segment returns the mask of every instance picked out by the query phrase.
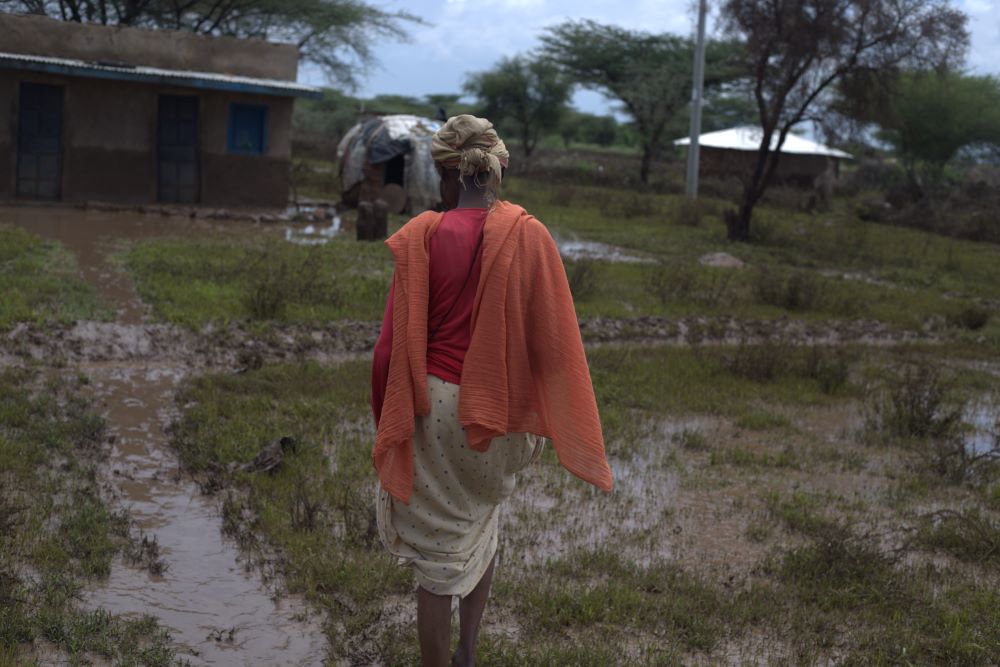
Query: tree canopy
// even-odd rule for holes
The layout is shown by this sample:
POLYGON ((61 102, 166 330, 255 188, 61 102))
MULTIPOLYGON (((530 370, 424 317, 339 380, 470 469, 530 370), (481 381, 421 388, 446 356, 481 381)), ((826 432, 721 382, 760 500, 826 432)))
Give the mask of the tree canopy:
MULTIPOLYGON (((650 163, 660 150, 668 124, 688 105, 691 94, 691 74, 693 59, 693 40, 666 33, 658 34, 630 30, 589 20, 565 22, 549 29, 542 37, 542 53, 555 62, 575 81, 621 103, 623 111, 632 118, 642 143, 641 182, 648 182, 650 163)), ((736 51, 733 43, 710 40, 706 52, 705 85, 710 89, 735 78, 737 73, 733 67, 736 51)))
POLYGON ((753 92, 763 133, 753 172, 746 177, 740 209, 726 215, 731 240, 748 240, 752 210, 762 196, 776 168, 783 143, 795 124, 821 116, 836 82, 862 70, 882 76, 905 68, 924 69, 954 66, 963 60, 969 41, 965 15, 942 0, 725 0, 722 7, 723 24, 730 35, 745 40, 745 65, 752 75, 753 92), (777 146, 770 148, 775 137, 777 146))
POLYGON ((566 111, 572 84, 551 62, 543 59, 533 59, 520 56, 503 59, 491 70, 470 75, 465 84, 465 90, 479 99, 481 106, 480 113, 495 122, 512 128, 519 139, 526 157, 533 151, 542 133, 555 130, 566 111))
POLYGON ((947 71, 930 72, 903 72, 889 81, 851 80, 842 87, 840 93, 843 99, 837 106, 858 122, 876 124, 881 128, 878 136, 892 145, 905 167, 915 192, 922 195, 921 172, 928 172, 933 176, 939 175, 946 164, 956 157, 964 147, 982 152, 1000 149, 1000 80, 990 76, 973 76, 947 71))
POLYGON ((373 6, 362 0, 0 0, 0 11, 35 14, 68 21, 178 30, 204 34, 266 39, 297 44, 303 60, 320 66, 330 78, 348 86, 356 85, 361 72, 374 62, 375 48, 379 38, 404 38, 404 23, 418 21, 417 17, 404 12, 390 12, 373 6))

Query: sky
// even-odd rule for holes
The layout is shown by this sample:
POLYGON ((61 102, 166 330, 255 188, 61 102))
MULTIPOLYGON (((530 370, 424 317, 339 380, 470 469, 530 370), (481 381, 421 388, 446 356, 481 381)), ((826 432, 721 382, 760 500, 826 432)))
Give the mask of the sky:
MULTIPOLYGON (((422 18, 426 24, 405 26, 410 36, 409 42, 387 41, 374 49, 379 63, 364 77, 357 93, 364 97, 382 94, 398 94, 418 97, 434 93, 458 93, 468 73, 489 69, 502 57, 520 54, 537 47, 544 29, 568 19, 589 19, 630 29, 692 35, 696 18, 695 0, 410 0, 369 0, 370 4, 389 11, 406 11, 422 18)), ((952 0, 968 14, 972 42, 966 65, 973 74, 1000 74, 1000 0, 952 0)), ((608 113, 614 105, 595 92, 579 91, 572 100, 578 109, 592 113, 608 113)), ((300 77, 306 83, 325 84, 322 74, 307 66, 300 77)), ((709 0, 709 32, 716 30, 712 7, 718 7, 720 0, 709 0)))

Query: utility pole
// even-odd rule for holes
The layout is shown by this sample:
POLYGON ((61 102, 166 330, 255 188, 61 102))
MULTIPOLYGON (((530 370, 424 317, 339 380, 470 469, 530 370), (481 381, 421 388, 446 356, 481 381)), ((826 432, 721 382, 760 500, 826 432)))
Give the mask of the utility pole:
POLYGON ((686 194, 689 199, 696 199, 698 190, 699 163, 701 124, 703 100, 704 69, 705 59, 705 28, 707 8, 707 0, 699 0, 697 34, 694 57, 693 78, 690 125, 690 140, 687 157, 686 188, 686 194))

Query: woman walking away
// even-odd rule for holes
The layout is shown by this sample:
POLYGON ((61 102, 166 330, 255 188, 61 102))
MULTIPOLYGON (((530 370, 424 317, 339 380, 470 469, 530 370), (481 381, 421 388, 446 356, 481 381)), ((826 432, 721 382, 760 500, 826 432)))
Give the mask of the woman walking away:
POLYGON ((612 485, 595 399, 570 291, 560 255, 546 227, 520 207, 496 198, 509 155, 490 122, 467 114, 451 118, 433 138, 433 155, 438 167, 446 213, 426 212, 416 217, 386 241, 395 258, 395 272, 374 357, 372 376, 372 407, 378 430, 372 457, 381 482, 377 511, 379 534, 388 551, 413 568, 417 583, 417 626, 423 664, 430 667, 446 666, 451 642, 451 596, 459 596, 460 639, 451 664, 474 665, 477 634, 493 576, 500 504, 513 492, 516 474, 539 456, 543 438, 550 438, 561 463, 572 473, 608 492, 612 485))

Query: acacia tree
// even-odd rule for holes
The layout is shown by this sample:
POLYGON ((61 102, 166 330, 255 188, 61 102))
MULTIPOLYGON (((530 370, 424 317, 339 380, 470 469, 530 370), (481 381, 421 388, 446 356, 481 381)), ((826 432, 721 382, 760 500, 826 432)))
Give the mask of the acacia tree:
POLYGON ((41 15, 72 22, 168 29, 205 34, 277 40, 297 44, 302 60, 319 65, 332 79, 350 86, 356 85, 359 73, 374 62, 375 48, 379 38, 404 38, 403 23, 420 21, 414 16, 404 12, 389 12, 370 5, 363 0, 0 0, 0 11, 41 15))
POLYGON ((512 126, 521 142, 525 157, 529 157, 537 144, 542 132, 555 130, 566 111, 572 85, 551 62, 540 59, 530 59, 519 56, 503 59, 491 70, 469 75, 464 86, 465 91, 479 98, 482 114, 498 123, 505 122, 512 126))
POLYGON ((753 92, 762 131, 753 171, 745 178, 740 207, 725 213, 729 239, 739 241, 749 240, 752 210, 763 195, 775 171, 785 139, 795 124, 816 119, 829 100, 834 84, 850 75, 862 71, 884 74, 903 68, 919 69, 952 66, 962 61, 969 42, 965 15, 942 0, 725 0, 722 7, 723 24, 729 33, 745 40, 746 67, 752 72, 753 92))
MULTIPOLYGON (((689 104, 691 89, 691 69, 693 58, 692 40, 669 34, 654 34, 583 20, 565 22, 551 28, 541 37, 543 54, 553 60, 573 79, 584 86, 598 91, 622 104, 622 110, 632 118, 642 145, 640 181, 648 184, 650 164, 660 151, 668 123, 689 104)), ((732 66, 735 50, 731 43, 709 40, 706 52, 705 85, 710 89, 734 78, 737 72, 732 66)))
POLYGON ((906 170, 911 189, 918 198, 925 194, 925 175, 933 182, 939 178, 945 166, 964 148, 977 148, 981 154, 1000 149, 1000 79, 990 76, 972 76, 946 71, 936 72, 904 72, 888 81, 870 81, 854 77, 840 88, 838 108, 853 120, 863 123, 875 123, 881 128, 880 137, 892 144, 906 170))

